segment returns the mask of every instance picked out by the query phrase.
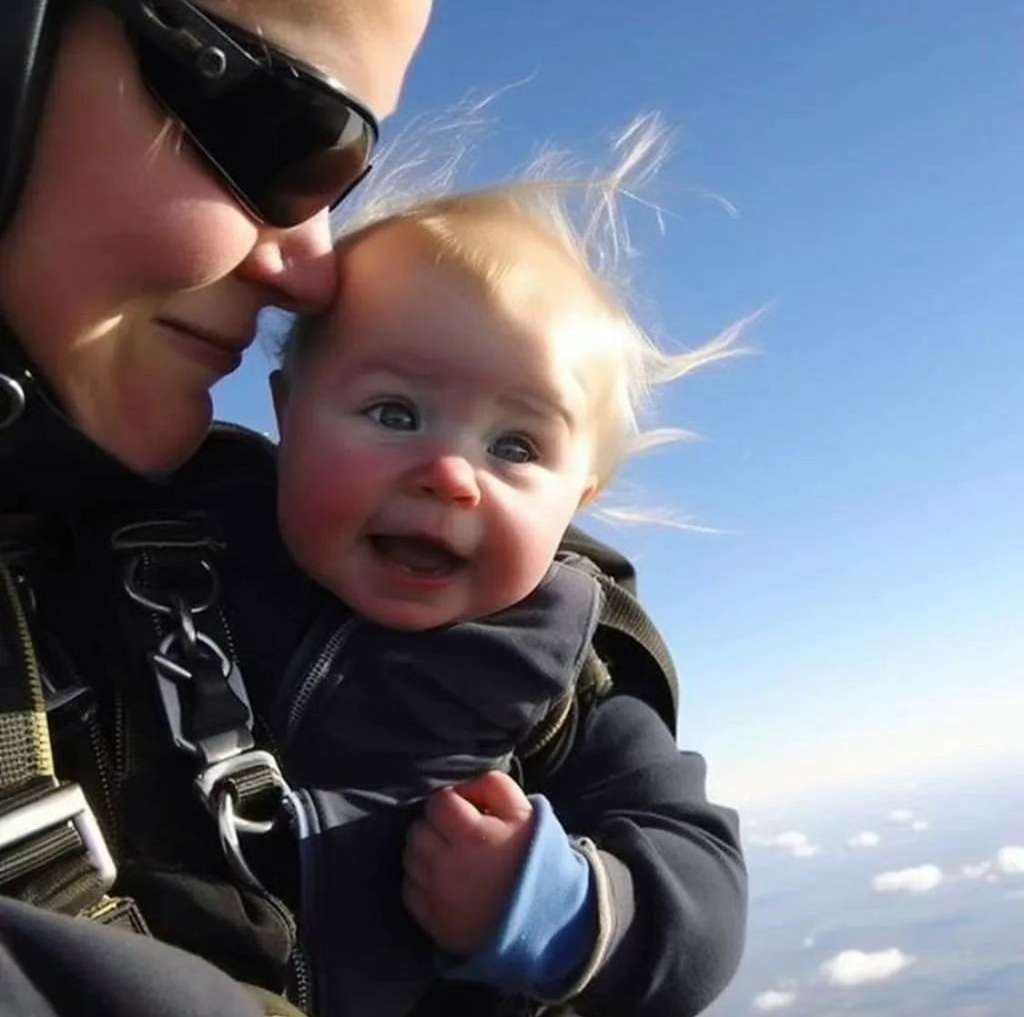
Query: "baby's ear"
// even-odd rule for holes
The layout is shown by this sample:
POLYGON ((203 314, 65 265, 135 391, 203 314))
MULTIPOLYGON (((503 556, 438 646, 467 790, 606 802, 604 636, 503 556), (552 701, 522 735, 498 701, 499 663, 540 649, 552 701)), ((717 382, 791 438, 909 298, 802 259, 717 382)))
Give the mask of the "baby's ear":
POLYGON ((279 435, 283 435, 285 418, 290 392, 289 382, 283 371, 278 369, 271 372, 269 381, 278 429, 279 435))

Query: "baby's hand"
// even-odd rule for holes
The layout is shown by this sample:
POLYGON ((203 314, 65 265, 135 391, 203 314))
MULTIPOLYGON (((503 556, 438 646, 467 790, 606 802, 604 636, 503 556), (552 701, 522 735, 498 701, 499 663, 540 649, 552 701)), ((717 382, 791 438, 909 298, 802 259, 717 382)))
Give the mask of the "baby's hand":
POLYGON ((491 771, 460 785, 444 788, 430 795, 423 814, 410 828, 403 858, 404 870, 403 897, 407 908, 440 948, 457 955, 471 955, 482 947, 492 933, 510 897, 532 836, 533 807, 517 784, 503 772, 491 771))

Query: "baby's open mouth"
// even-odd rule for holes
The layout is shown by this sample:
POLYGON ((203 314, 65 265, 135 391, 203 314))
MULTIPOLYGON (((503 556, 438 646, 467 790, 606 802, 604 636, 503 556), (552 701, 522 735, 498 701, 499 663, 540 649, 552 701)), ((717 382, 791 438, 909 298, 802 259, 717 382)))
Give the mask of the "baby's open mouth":
POLYGON ((455 554, 439 542, 423 536, 405 536, 371 535, 369 541, 377 553, 387 560, 419 576, 434 577, 443 577, 453 573, 466 564, 466 559, 455 554))

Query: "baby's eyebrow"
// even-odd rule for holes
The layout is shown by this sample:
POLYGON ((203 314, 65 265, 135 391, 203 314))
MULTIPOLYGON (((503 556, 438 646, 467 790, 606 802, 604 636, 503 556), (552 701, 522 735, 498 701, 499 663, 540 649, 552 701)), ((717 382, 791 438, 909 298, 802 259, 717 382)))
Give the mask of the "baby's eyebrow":
POLYGON ((419 364, 415 362, 410 362, 405 358, 398 359, 391 357, 370 357, 358 363, 356 370, 360 374, 385 374, 417 380, 429 380, 437 375, 436 369, 431 369, 426 362, 419 364))
POLYGON ((522 412, 532 416, 547 419, 554 417, 561 419, 571 431, 577 427, 577 418, 565 401, 555 392, 519 389, 504 393, 499 400, 502 405, 512 410, 522 412))

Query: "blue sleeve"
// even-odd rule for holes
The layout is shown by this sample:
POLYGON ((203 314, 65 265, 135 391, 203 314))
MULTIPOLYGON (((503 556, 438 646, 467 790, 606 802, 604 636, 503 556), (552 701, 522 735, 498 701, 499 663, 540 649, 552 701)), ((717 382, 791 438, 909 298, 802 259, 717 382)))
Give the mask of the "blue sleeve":
POLYGON ((592 954, 597 936, 597 905, 590 865, 580 852, 575 850, 545 796, 531 795, 535 818, 534 833, 515 890, 501 921, 488 943, 473 956, 452 964, 442 964, 444 977, 486 983, 505 990, 545 998, 557 998, 569 987, 592 954))

